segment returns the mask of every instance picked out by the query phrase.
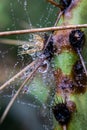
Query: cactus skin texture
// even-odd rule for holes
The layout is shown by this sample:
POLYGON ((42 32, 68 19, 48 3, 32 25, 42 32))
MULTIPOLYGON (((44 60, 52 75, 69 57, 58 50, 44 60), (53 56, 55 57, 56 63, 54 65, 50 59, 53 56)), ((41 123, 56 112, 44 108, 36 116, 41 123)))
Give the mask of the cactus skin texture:
MULTIPOLYGON (((54 57, 53 61, 55 68, 54 73, 56 84, 56 91, 55 96, 54 98, 56 103, 55 103, 53 108, 54 118, 54 130, 87 130, 87 107, 87 93, 86 89, 87 85, 87 81, 86 83, 87 78, 81 65, 77 52, 74 50, 73 49, 70 44, 69 37, 72 30, 66 30, 62 31, 58 31, 54 32, 53 41, 54 41, 54 45, 56 48, 56 54, 54 57), (62 113, 60 110, 60 105, 63 112, 64 111, 64 107, 62 104, 64 103, 65 105, 65 110, 67 111, 66 107, 69 108, 70 112, 71 112, 70 119, 67 123, 63 122, 61 124, 61 120, 67 121, 63 119, 65 118, 60 119, 59 115, 63 116, 62 115, 62 113), (81 74, 83 78, 81 79, 79 85, 76 85, 78 81, 76 80, 78 73, 81 74), (77 70, 75 73, 76 68, 74 67, 76 66, 80 67, 79 70, 77 73, 77 70), (55 112, 56 110, 60 112, 59 113, 55 112), (63 84, 65 83, 63 82, 67 82, 68 83, 63 84), (59 106, 57 105, 60 104, 59 106), (67 84, 71 84, 69 85, 67 84), (71 108, 70 106, 71 104, 71 108), (58 117, 58 121, 57 119, 58 117), (80 71, 81 70, 83 71, 80 71)), ((61 18, 59 22, 58 21, 58 26, 61 25, 81 24, 86 23, 87 14, 86 11, 87 5, 87 1, 85 0, 72 0, 72 1, 70 5, 67 9, 65 9, 64 13, 61 18)), ((86 30, 82 29, 82 33, 84 32, 86 38, 86 30)), ((65 113, 63 113, 63 115, 67 113, 69 113, 67 112, 65 113)), ((68 116, 67 119, 68 120, 69 120, 68 116)))

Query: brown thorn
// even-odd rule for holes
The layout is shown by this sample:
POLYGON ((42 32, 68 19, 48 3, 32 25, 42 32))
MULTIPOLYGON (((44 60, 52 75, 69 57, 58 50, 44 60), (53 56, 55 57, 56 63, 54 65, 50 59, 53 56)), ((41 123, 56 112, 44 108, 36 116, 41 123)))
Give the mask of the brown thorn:
POLYGON ((61 9, 62 11, 63 7, 64 6, 62 6, 53 0, 46 0, 49 2, 53 5, 61 9))
POLYGON ((37 70, 43 61, 45 59, 41 59, 41 60, 37 66, 34 70, 34 71, 30 73, 23 83, 17 91, 9 103, 5 110, 0 119, 0 124, 2 124, 9 111, 13 104, 19 94, 21 90, 27 82, 33 75, 37 70))
POLYGON ((0 36, 14 35, 17 34, 25 34, 32 33, 41 32, 52 31, 63 30, 70 29, 83 28, 87 28, 87 24, 80 24, 78 25, 70 25, 64 26, 50 27, 42 28, 28 29, 22 30, 10 31, 0 32, 0 36))
MULTIPOLYGON (((55 23, 54 26, 54 27, 58 25, 57 24, 59 20, 63 13, 63 11, 59 13, 55 23)), ((51 33, 48 39, 44 48, 44 50, 47 46, 52 36, 52 35, 51 33)))
POLYGON ((0 37, 0 43, 12 45, 18 45, 29 44, 31 47, 32 44, 30 42, 26 41, 19 40, 9 39, 1 39, 0 37))
POLYGON ((39 59, 38 59, 34 61, 28 65, 18 73, 15 75, 1 86, 0 87, 0 92, 2 90, 8 85, 20 76, 31 67, 35 65, 37 61, 37 64, 39 59))

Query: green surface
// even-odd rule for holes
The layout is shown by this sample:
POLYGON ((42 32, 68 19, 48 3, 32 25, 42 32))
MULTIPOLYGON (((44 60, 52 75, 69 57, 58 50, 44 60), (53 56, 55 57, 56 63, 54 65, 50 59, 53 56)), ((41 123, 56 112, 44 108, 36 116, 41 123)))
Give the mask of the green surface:
MULTIPOLYGON (((77 111, 73 114, 72 119, 68 127, 68 130, 87 130, 87 92, 83 94, 72 95, 70 96, 70 100, 75 102, 76 104, 77 111)), ((87 0, 79 0, 79 5, 76 5, 78 6, 71 11, 73 12, 69 12, 70 14, 70 19, 66 17, 68 16, 66 16, 61 18, 60 22, 57 24, 60 25, 65 23, 66 25, 71 24, 83 24, 87 23, 87 18, 86 20, 87 16, 86 10, 87 6, 87 0)), ((71 71, 71 67, 69 67, 73 64, 74 64, 75 60, 75 58, 73 61, 73 56, 68 56, 70 55, 66 54, 63 56, 62 56, 63 54, 61 55, 61 59, 63 57, 64 58, 63 61, 59 61, 60 58, 58 58, 60 57, 56 58, 57 63, 56 63, 57 65, 56 66, 61 68, 62 70, 65 74, 69 74, 71 71), (71 64, 71 59, 69 62, 70 57, 72 57, 73 63, 72 62, 71 64), (65 66, 65 61, 66 61, 66 65, 65 66), (65 67, 63 68, 64 65, 65 67), (68 62, 70 63, 67 63, 68 62)), ((59 125, 55 120, 54 118, 55 126, 54 130, 62 130, 62 129, 59 125)), ((86 33, 86 29, 81 29, 85 31, 85 35, 86 33)), ((85 50, 86 51, 85 49, 84 49, 84 54, 86 54, 85 50)), ((85 58, 86 60, 86 55, 85 58)))
POLYGON ((72 52, 68 51, 69 50, 64 50, 63 52, 58 55, 54 57, 54 65, 56 69, 61 69, 62 73, 65 75, 71 75, 73 65, 74 65, 77 60, 77 55, 72 52))

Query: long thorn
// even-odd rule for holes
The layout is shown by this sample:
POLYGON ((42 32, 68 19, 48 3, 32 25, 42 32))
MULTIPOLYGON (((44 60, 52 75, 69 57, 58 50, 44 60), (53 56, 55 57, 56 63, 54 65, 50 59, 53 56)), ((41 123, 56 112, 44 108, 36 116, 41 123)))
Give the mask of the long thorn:
POLYGON ((38 45, 41 44, 43 41, 40 40, 43 38, 39 39, 41 38, 37 39, 32 39, 35 40, 39 40, 34 42, 36 43, 33 45, 32 42, 34 41, 31 42, 19 40, 5 39, 1 39, 0 37, 0 43, 12 45, 20 45, 18 46, 22 45, 21 46, 25 44, 29 45, 27 46, 29 47, 33 47, 34 46, 39 48, 41 45, 38 45), (39 41, 39 44, 38 43, 39 41))
POLYGON ((58 15, 56 21, 54 25, 54 27, 56 27, 63 13, 63 11, 61 11, 58 15))
POLYGON ((81 24, 83 25, 80 24, 78 25, 72 25, 64 26, 54 27, 40 28, 30 29, 22 30, 10 31, 0 32, 0 36, 14 35, 17 34, 26 34, 30 33, 43 32, 50 31, 63 30, 70 29, 83 28, 87 28, 87 24, 81 24))
POLYGON ((85 72, 85 73, 87 77, 87 70, 82 56, 79 50, 77 50, 78 54, 80 59, 85 72))
POLYGON ((2 124, 9 111, 13 104, 19 94, 21 90, 27 82, 33 75, 34 73, 35 75, 35 73, 41 64, 43 60, 37 65, 38 66, 34 69, 35 70, 31 72, 25 80, 18 90, 9 103, 5 110, 0 119, 0 124, 2 124))
MULTIPOLYGON (((54 27, 57 26, 58 20, 59 22, 61 15, 62 17, 63 12, 62 10, 57 17, 56 22, 55 21, 54 27)), ((44 50, 47 46, 52 36, 52 33, 51 33, 48 39, 44 48, 44 50)))
POLYGON ((29 44, 29 46, 33 46, 31 45, 33 44, 27 41, 18 40, 8 39, 1 39, 0 37, 0 43, 12 45, 18 45, 29 44))
POLYGON ((1 86, 0 87, 0 92, 2 90, 8 85, 20 76, 31 67, 35 65, 38 60, 38 59, 34 61, 28 65, 18 73, 6 82, 1 86))

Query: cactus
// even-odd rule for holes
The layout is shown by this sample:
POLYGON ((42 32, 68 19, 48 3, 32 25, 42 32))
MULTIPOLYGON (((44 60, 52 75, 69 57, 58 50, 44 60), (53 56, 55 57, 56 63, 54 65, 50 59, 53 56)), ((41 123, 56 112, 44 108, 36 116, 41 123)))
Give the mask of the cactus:
MULTIPOLYGON (((77 29, 73 30, 75 31, 71 30, 57 31, 53 37, 55 45, 57 49, 58 50, 56 55, 54 58, 55 70, 54 74, 56 78, 56 82, 57 88, 56 86, 55 102, 56 102, 53 108, 54 117, 56 118, 54 130, 74 130, 84 130, 82 129, 86 130, 86 124, 87 120, 86 115, 87 111, 86 106, 86 94, 87 96, 86 87, 86 80, 87 78, 85 74, 80 73, 80 70, 78 70, 80 75, 84 75, 84 81, 83 83, 79 81, 80 82, 79 85, 77 82, 79 82, 75 79, 75 75, 77 77, 78 74, 74 75, 73 72, 76 73, 74 67, 79 65, 81 68, 80 64, 79 59, 77 52, 77 49, 73 48, 69 46, 71 41, 70 40, 70 33, 74 32, 76 33, 82 30, 75 30, 77 29), (75 86, 72 85, 72 82, 75 82, 75 86), (68 107, 69 111, 68 113, 67 111, 66 113, 68 107), (77 85, 79 87, 76 87, 76 83, 77 85), (64 110, 65 112, 63 112, 64 110), (71 116, 70 114, 71 112, 71 116), (76 88, 73 88, 74 87, 76 88), (85 90, 82 90, 83 89, 85 90)), ((82 13, 85 12, 86 8, 87 1, 85 0, 72 0, 69 6, 65 10, 57 25, 57 26, 61 25, 76 24, 82 24, 86 22, 87 21, 83 18, 86 17, 86 13, 82 13)), ((72 41, 73 39, 75 40, 73 36, 72 41)), ((83 41, 85 42, 84 39, 83 41)), ((82 50, 81 48, 81 50, 80 53, 82 50)), ((85 31, 84 32, 85 34, 85 31)), ((81 44, 81 41, 80 42, 81 44)))

